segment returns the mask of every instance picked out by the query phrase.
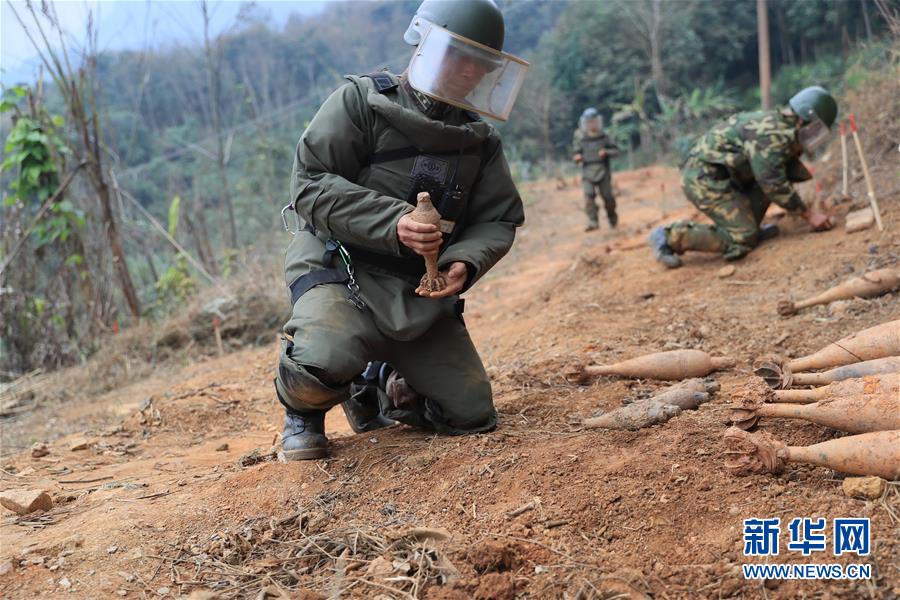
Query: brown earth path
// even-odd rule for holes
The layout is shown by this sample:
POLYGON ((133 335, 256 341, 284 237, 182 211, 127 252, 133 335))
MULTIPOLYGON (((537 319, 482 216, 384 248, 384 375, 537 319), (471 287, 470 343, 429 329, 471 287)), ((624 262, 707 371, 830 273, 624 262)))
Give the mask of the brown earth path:
MULTIPOLYGON (((0 566, 9 558, 12 571, 0 576, 0 596, 5 598, 176 597, 219 584, 222 597, 276 597, 278 588, 302 588, 319 593, 280 592, 286 597, 410 597, 397 591, 414 585, 407 565, 344 549, 340 557, 329 554, 286 584, 271 539, 254 537, 249 524, 302 512, 301 535, 336 536, 348 528, 385 541, 414 527, 445 528, 453 537, 440 543, 439 554, 459 571, 454 583, 420 588, 419 596, 431 598, 710 598, 889 597, 900 592, 899 491, 892 485, 883 499, 869 502, 843 497, 839 476, 825 469, 795 466, 782 476, 733 477, 720 466, 728 390, 746 379, 753 358, 773 351, 799 356, 853 331, 898 317, 896 296, 814 308, 786 320, 775 315, 775 300, 790 293, 801 296, 868 269, 900 263, 898 231, 809 234, 805 223, 782 219, 783 235, 742 260, 731 278, 718 278, 719 257, 692 255, 681 270, 667 271, 652 261, 643 241, 649 226, 661 221, 658 200, 662 182, 679 218, 693 214, 677 191, 677 172, 656 167, 618 175, 621 223, 616 232, 583 233, 579 185, 559 190, 551 183, 524 186, 528 218, 510 255, 469 294, 466 319, 494 382, 500 425, 496 432, 470 437, 438 437, 398 426, 361 436, 351 435, 337 410, 328 415, 333 454, 326 460, 288 465, 267 458, 280 429, 280 411, 270 391, 275 344, 168 371, 88 402, 58 408, 39 431, 51 432, 77 422, 84 432, 52 441, 49 455, 34 459, 27 451, 4 459, 1 488, 45 488, 57 502, 48 513, 18 518, 5 510, 0 523, 0 566), (656 385, 604 377, 587 386, 569 385, 562 368, 573 360, 608 362, 648 352, 692 346, 738 359, 737 369, 716 376, 724 387, 713 402, 661 425, 635 432, 582 430, 580 419, 656 385), (752 582, 740 578, 742 518, 775 516, 872 517, 873 553, 861 561, 874 565, 876 578, 868 582, 752 582), (237 462, 257 448, 262 462, 243 466, 237 462), (82 437, 87 448, 69 450, 82 437)), ((763 428, 795 445, 829 440, 836 432, 811 424, 771 420, 763 428)), ((887 224, 900 223, 897 196, 881 199, 887 224)), ((810 562, 836 562, 830 555, 810 562)))

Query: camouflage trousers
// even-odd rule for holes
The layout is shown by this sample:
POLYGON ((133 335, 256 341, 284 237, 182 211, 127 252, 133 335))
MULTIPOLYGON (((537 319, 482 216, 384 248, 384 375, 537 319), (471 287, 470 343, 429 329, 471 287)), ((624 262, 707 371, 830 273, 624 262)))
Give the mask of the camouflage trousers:
POLYGON ((678 221, 666 226, 667 242, 678 255, 688 251, 721 252, 726 260, 738 259, 750 252, 759 242, 760 224, 770 203, 757 185, 748 190, 740 190, 733 184, 725 167, 704 162, 695 158, 689 158, 682 170, 682 188, 688 200, 713 221, 713 225, 698 223, 691 221, 678 221))
POLYGON ((491 430, 497 423, 490 382, 461 317, 450 316, 440 319, 419 338, 409 341, 397 341, 386 336, 378 329, 370 312, 358 310, 346 300, 346 287, 340 284, 324 284, 310 289, 296 301, 291 318, 283 329, 287 337, 282 343, 275 386, 281 401, 296 411, 327 410, 350 398, 350 384, 372 360, 385 360, 425 399, 416 406, 383 410, 385 416, 409 425, 448 434, 460 434, 491 430))
POLYGON ((584 197, 584 210, 590 226, 598 226, 598 220, 599 210, 596 201, 596 197, 598 193, 602 197, 608 220, 613 225, 617 223, 616 202, 612 192, 611 177, 608 171, 602 178, 597 181, 582 177, 582 185, 584 197))

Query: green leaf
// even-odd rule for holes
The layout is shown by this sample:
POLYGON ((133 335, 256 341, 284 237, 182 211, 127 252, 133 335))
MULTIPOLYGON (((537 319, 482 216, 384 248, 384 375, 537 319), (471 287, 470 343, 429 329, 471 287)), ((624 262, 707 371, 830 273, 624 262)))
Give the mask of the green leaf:
POLYGON ((77 266, 83 264, 83 257, 78 254, 73 254, 66 258, 64 264, 67 266, 77 266))
POLYGON ((33 297, 32 302, 34 309, 35 315, 39 318, 41 317, 46 307, 46 300, 38 297, 33 297))
POLYGON ((180 198, 177 194, 173 199, 170 205, 168 215, 168 233, 174 238, 176 235, 179 217, 180 203, 180 198))

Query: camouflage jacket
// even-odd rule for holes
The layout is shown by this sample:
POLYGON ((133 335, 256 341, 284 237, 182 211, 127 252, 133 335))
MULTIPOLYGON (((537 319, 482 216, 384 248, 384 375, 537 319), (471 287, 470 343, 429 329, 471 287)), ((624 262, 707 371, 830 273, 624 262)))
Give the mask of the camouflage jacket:
POLYGON ((572 146, 573 154, 582 154, 583 178, 596 182, 601 181, 609 172, 609 157, 617 155, 620 151, 603 130, 596 135, 590 135, 579 127, 574 131, 572 146), (604 149, 608 154, 607 158, 600 159, 598 152, 604 149))
POLYGON ((724 166, 728 171, 731 180, 739 189, 746 190, 757 184, 769 200, 788 210, 795 211, 806 210, 800 196, 792 188, 791 181, 803 181, 812 177, 799 160, 802 149, 797 139, 796 116, 783 114, 778 110, 737 113, 715 126, 695 143, 691 149, 689 158, 696 158, 708 163, 724 166))

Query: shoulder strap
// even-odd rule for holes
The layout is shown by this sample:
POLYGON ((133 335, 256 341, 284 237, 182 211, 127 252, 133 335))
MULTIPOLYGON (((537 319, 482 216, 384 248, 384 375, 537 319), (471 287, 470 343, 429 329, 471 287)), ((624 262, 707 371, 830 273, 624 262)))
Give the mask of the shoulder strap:
POLYGON ((363 76, 371 79, 375 85, 376 90, 381 94, 384 94, 395 91, 398 87, 399 83, 391 77, 388 73, 381 71, 377 72, 374 72, 363 75, 363 76))

